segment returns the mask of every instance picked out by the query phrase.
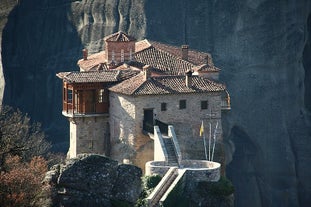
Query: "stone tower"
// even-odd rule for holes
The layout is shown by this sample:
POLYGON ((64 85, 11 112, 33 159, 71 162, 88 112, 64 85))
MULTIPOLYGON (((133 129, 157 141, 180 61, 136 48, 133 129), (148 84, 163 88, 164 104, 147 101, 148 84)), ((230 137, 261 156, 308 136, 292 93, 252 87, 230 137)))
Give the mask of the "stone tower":
POLYGON ((109 74, 105 74, 105 72, 93 71, 87 75, 95 77, 89 82, 84 82, 84 73, 76 72, 59 73, 58 76, 63 79, 63 107, 62 114, 67 117, 70 123, 70 147, 68 153, 68 157, 71 158, 75 157, 81 153, 95 153, 109 155, 110 144, 109 143, 109 105, 107 85, 112 82, 116 82, 114 72, 110 72, 109 74))

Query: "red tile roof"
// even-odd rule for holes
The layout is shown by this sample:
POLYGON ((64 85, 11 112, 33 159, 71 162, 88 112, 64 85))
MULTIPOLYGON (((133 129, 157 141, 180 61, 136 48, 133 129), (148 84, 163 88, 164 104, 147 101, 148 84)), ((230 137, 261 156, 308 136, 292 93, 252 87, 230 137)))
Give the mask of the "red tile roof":
POLYGON ((218 72, 221 70, 213 65, 203 64, 202 65, 196 66, 193 68, 191 68, 195 71, 204 72, 218 72))
MULTIPOLYGON (((153 67, 154 72, 163 73, 169 75, 179 75, 183 74, 188 70, 193 69, 196 71, 209 71, 216 72, 220 70, 213 65, 210 53, 199 52, 194 50, 189 49, 188 54, 188 60, 183 60, 181 57, 181 48, 153 41, 149 41, 145 39, 146 40, 139 41, 135 43, 135 53, 134 58, 137 63, 131 65, 149 65, 153 67)), ((79 67, 86 71, 95 70, 99 64, 106 63, 105 55, 105 51, 104 51, 88 56, 87 60, 80 59, 78 62, 79 67)), ((119 40, 124 40, 126 33, 118 32, 105 38, 119 40)))
MULTIPOLYGON (((201 52, 194 50, 189 49, 188 52, 188 61, 193 64, 198 65, 199 65, 207 63, 207 56, 211 57, 211 55, 209 53, 201 52)), ((149 41, 151 45, 155 47, 157 50, 161 50, 171 54, 172 55, 173 55, 176 57, 181 57, 182 55, 181 51, 181 47, 178 47, 153 41, 149 41)))
POLYGON ((86 71, 93 70, 91 69, 96 69, 98 65, 102 63, 104 64, 106 62, 105 55, 105 51, 101 51, 103 52, 96 53, 88 56, 87 60, 81 59, 77 63, 79 67, 86 71))
POLYGON ((138 71, 130 70, 109 70, 107 71, 98 71, 78 72, 80 71, 64 72, 58 73, 57 76, 62 79, 66 82, 73 83, 88 83, 93 82, 103 83, 116 82, 124 80, 132 77, 139 73, 138 71))
POLYGON ((185 76, 162 76, 152 77, 147 80, 144 80, 144 76, 142 72, 141 74, 126 80, 110 88, 109 90, 118 93, 129 95, 145 95, 168 94, 193 93, 203 93, 210 92, 225 91, 225 86, 221 84, 212 81, 198 76, 191 76, 191 86, 187 87, 185 83, 185 76))
POLYGON ((168 75, 179 75, 183 74, 188 70, 194 67, 195 67, 195 65, 191 63, 173 55, 163 50, 156 49, 156 48, 152 46, 139 52, 135 53, 135 60, 146 65, 150 65, 156 73, 157 72, 161 72, 168 75))
POLYGON ((149 41, 145 39, 146 40, 142 40, 135 43, 135 51, 136 53, 148 48, 152 46, 149 41))
POLYGON ((118 32, 113 34, 112 34, 104 38, 105 41, 114 42, 123 42, 136 41, 136 39, 132 37, 121 31, 118 32))

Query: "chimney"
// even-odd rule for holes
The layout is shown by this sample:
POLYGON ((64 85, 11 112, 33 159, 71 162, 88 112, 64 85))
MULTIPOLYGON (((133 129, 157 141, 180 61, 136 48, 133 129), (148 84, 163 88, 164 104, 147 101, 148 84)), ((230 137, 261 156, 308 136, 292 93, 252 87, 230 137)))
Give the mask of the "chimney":
POLYGON ((144 80, 148 80, 151 76, 151 66, 150 65, 146 65, 143 67, 144 75, 144 80))
POLYGON ((182 45, 181 47, 182 53, 182 57, 180 57, 184 60, 188 60, 188 52, 189 46, 187 45, 182 45))
POLYGON ((192 70, 188 70, 185 74, 186 74, 186 87, 190 88, 192 85, 192 75, 193 71, 192 70))
POLYGON ((87 49, 83 49, 82 51, 83 55, 83 60, 87 60, 88 56, 88 50, 87 49))

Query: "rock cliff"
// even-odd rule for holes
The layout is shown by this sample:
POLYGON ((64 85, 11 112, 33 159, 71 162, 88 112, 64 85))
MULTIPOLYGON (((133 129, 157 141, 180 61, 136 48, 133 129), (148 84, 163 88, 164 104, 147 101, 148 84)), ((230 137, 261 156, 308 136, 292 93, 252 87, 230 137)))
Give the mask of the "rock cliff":
POLYGON ((55 166, 47 173, 43 182, 46 186, 42 189, 46 190, 41 199, 42 206, 62 206, 66 207, 85 206, 114 206, 113 203, 124 202, 134 205, 141 192, 141 181, 142 171, 138 167, 131 165, 118 165, 117 161, 98 155, 81 155, 74 159, 67 160, 65 164, 55 166))
MULTIPOLYGON (((61 82, 55 78, 55 72, 77 69, 76 60, 81 57, 81 49, 86 46, 91 53, 101 50, 103 42, 102 37, 118 30, 122 30, 139 39, 146 38, 176 45, 187 43, 192 48, 212 53, 216 65, 222 68, 221 81, 225 82, 231 94, 232 111, 225 114, 223 124, 224 128, 227 160, 227 175, 233 181, 236 190, 235 197, 235 206, 308 206, 311 200, 311 168, 309 164, 311 160, 309 147, 311 143, 311 124, 310 120, 311 100, 311 2, 307 0, 237 0, 210 1, 202 0, 193 1, 161 0, 82 0, 78 1, 66 0, 20 0, 7 17, 7 21, 1 21, 2 27, 2 61, 5 80, 4 103, 19 107, 37 121, 41 122, 59 150, 66 150, 63 143, 68 143, 68 129, 67 122, 61 115, 61 82)), ((0 12, 5 5, 2 1, 0 12)))

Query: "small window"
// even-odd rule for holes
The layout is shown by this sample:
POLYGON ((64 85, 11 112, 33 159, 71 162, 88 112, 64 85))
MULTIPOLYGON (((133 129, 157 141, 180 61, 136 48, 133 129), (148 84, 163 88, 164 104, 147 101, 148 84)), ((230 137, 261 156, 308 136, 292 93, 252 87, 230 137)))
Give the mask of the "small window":
POLYGON ((167 103, 161 103, 161 111, 166 111, 167 109, 167 103))
POLYGON ((201 101, 201 108, 202 110, 207 109, 208 109, 208 101, 201 101))
POLYGON ((179 103, 179 109, 185 109, 186 107, 186 100, 180 100, 179 103))

